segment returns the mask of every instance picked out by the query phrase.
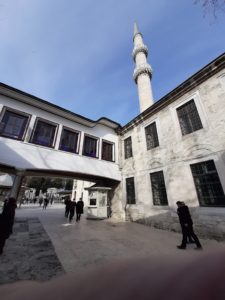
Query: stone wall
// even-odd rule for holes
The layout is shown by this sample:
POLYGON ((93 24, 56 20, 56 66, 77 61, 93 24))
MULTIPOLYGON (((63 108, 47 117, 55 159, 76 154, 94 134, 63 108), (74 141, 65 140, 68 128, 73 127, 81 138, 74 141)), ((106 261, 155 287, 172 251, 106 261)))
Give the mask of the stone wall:
MULTIPOLYGON (((214 211, 215 212, 210 212, 210 209, 207 208, 208 213, 205 211, 200 213, 199 210, 200 209, 190 208, 190 212, 191 212, 194 225, 194 229, 196 234, 201 238, 210 239, 214 239, 220 241, 225 241, 225 217, 224 219, 225 212, 223 208, 222 210, 224 211, 219 213, 214 211)), ((154 215, 146 217, 141 217, 132 219, 131 221, 146 225, 152 227, 159 229, 168 230, 170 231, 181 232, 181 229, 178 217, 175 212, 167 211, 166 213, 154 215)))
POLYGON ((121 165, 122 173, 122 204, 126 211, 126 219, 150 225, 159 228, 179 231, 180 227, 178 222, 176 213, 171 211, 175 211, 176 201, 183 201, 190 207, 196 207, 193 210, 193 217, 196 231, 200 236, 205 237, 215 238, 220 240, 225 238, 225 207, 218 208, 210 207, 206 208, 200 207, 196 190, 190 166, 190 164, 212 160, 214 161, 224 192, 225 190, 225 89, 225 83, 220 79, 225 73, 224 69, 178 99, 164 107, 148 118, 144 119, 122 134, 122 141, 131 135, 132 143, 133 157, 124 160, 124 150, 122 145, 121 165), (176 109, 192 99, 194 99, 203 127, 203 128, 183 136, 182 135, 176 109), (150 173, 159 171, 163 171, 167 194, 168 202, 168 206, 161 206, 157 207, 153 204, 152 189, 150 179, 150 173), (159 147, 148 150, 146 146, 145 127, 154 122, 156 123, 159 141, 159 147), (126 178, 134 177, 136 204, 126 207, 126 178))

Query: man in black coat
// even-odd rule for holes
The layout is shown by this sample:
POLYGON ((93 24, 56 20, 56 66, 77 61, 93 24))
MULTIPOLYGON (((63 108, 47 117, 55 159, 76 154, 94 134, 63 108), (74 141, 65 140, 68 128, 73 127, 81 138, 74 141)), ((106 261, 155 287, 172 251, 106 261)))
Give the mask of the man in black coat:
POLYGON ((76 221, 80 221, 81 214, 83 214, 84 201, 83 203, 82 198, 80 198, 76 205, 76 214, 77 216, 76 221))
POLYGON ((70 208, 71 200, 67 198, 66 198, 64 202, 65 206, 65 217, 68 218, 70 210, 70 208))
POLYGON ((193 222, 189 211, 188 206, 186 206, 184 202, 178 201, 176 203, 178 207, 177 211, 182 230, 182 234, 183 236, 181 245, 177 246, 178 249, 186 249, 187 240, 188 236, 192 237, 197 247, 195 248, 198 249, 202 249, 202 247, 199 240, 197 236, 194 232, 193 227, 193 222))
POLYGON ((2 213, 0 215, 0 256, 3 252, 3 250, 5 243, 6 239, 10 238, 9 237, 12 233, 13 226, 15 214, 15 210, 17 206, 16 203, 16 199, 12 197, 11 197, 7 200, 6 200, 4 204, 2 213))
POLYGON ((75 199, 72 200, 74 201, 70 201, 69 214, 69 222, 71 222, 73 218, 75 213, 76 203, 75 199))

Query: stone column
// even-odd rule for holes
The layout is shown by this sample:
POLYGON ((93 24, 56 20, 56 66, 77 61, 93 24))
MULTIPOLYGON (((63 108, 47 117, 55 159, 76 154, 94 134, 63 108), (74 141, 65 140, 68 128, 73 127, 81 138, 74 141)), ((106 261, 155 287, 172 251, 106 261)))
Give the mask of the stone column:
POLYGON ((109 199, 111 202, 111 215, 113 219, 121 221, 125 221, 125 212, 122 201, 122 182, 119 183, 119 184, 111 188, 113 189, 108 193, 109 199))
POLYGON ((24 176, 25 172, 25 170, 17 170, 13 184, 13 185, 10 192, 9 197, 13 197, 17 199, 20 189, 24 176))

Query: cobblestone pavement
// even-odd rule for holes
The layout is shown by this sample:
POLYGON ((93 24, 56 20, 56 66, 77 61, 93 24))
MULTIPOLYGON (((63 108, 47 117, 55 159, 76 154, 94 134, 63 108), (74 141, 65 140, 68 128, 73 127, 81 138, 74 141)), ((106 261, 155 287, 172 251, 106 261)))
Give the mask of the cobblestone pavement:
POLYGON ((64 205, 53 205, 44 210, 37 206, 29 207, 23 207, 16 210, 16 222, 14 228, 14 233, 7 242, 5 248, 5 252, 0 258, 0 283, 16 281, 26 279, 43 281, 64 273, 68 273, 73 272, 78 273, 88 267, 93 267, 107 263, 118 259, 148 256, 180 256, 185 260, 198 255, 218 249, 225 248, 225 243, 212 240, 201 240, 203 247, 203 251, 197 251, 193 249, 195 245, 189 245, 186 250, 180 250, 175 247, 181 242, 181 234, 152 228, 140 224, 116 222, 110 219, 101 221, 86 220, 84 215, 79 224, 74 221, 70 224, 64 217, 64 205))

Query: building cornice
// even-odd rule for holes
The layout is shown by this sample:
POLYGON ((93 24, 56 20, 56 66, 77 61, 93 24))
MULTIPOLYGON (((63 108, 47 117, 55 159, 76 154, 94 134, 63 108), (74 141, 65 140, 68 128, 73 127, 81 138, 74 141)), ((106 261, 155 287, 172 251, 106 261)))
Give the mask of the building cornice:
POLYGON ((104 125, 111 128, 115 130, 119 129, 121 126, 120 124, 111 120, 107 118, 103 117, 95 121, 74 113, 68 110, 44 100, 15 88, 7 85, 3 83, 0 83, 0 94, 24 103, 46 111, 50 113, 54 114, 72 121, 86 126, 89 127, 94 127, 99 124, 104 125))
POLYGON ((224 53, 218 57, 189 78, 155 103, 128 123, 118 130, 118 133, 122 135, 138 125, 144 120, 148 118, 179 98, 195 88, 208 79, 220 71, 225 68, 225 53, 224 53))

